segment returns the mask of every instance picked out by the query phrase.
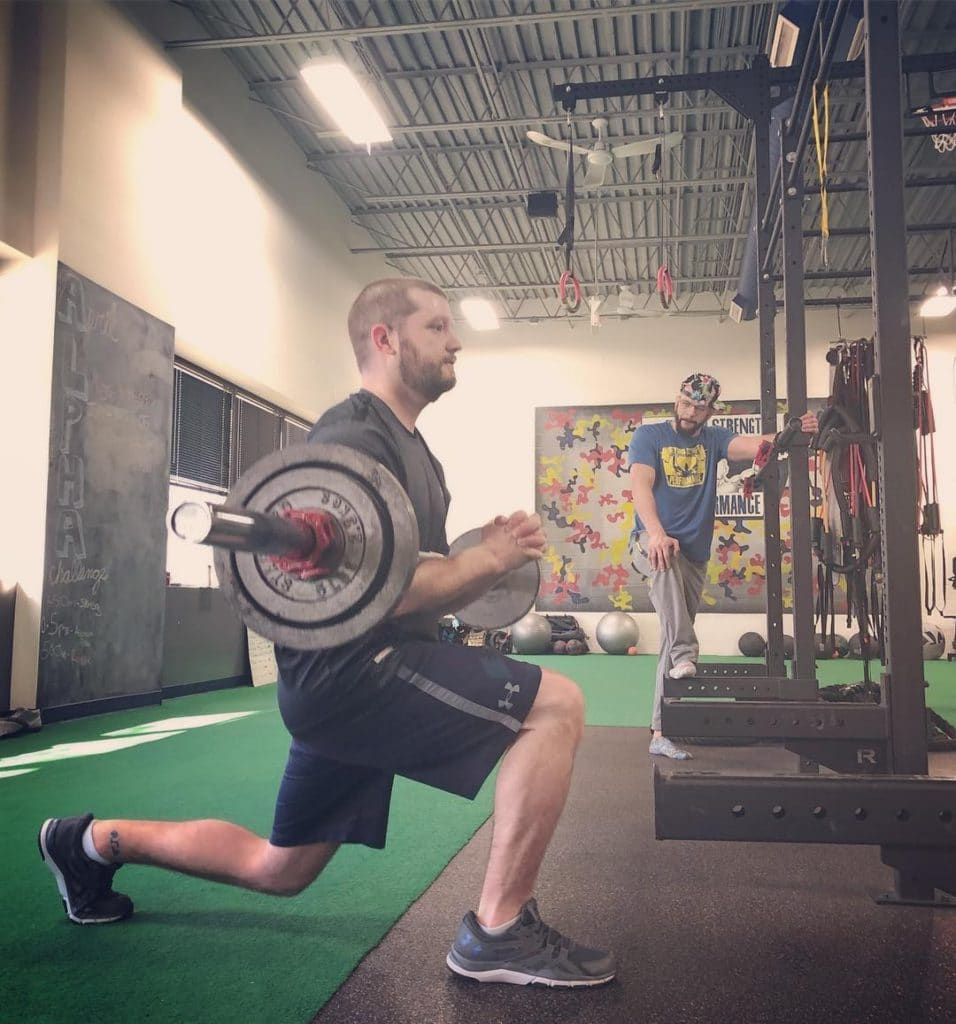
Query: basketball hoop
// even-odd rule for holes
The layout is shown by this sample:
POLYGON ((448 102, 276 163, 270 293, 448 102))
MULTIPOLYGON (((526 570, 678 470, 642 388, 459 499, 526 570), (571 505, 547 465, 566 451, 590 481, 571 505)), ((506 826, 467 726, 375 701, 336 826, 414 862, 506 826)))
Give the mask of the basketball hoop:
MULTIPOLYGON (((943 97, 936 100, 930 105, 917 109, 913 113, 921 117, 924 125, 928 128, 944 127, 950 129, 956 128, 956 96, 952 97, 943 97)), ((943 133, 936 133, 931 136, 936 151, 940 153, 949 153, 956 150, 956 132, 951 131, 943 133)))

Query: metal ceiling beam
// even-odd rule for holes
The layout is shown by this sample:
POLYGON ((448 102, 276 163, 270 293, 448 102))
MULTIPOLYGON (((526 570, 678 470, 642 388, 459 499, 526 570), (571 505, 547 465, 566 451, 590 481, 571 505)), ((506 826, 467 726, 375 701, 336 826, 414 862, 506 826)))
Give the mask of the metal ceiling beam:
MULTIPOLYGON (((531 191, 563 191, 564 184, 506 189, 495 188, 447 193, 429 193, 373 195, 361 197, 361 203, 351 208, 350 212, 357 215, 380 213, 399 214, 418 212, 435 212, 447 209, 447 202, 463 203, 468 200, 492 200, 492 202, 475 203, 473 208, 477 210, 516 206, 524 207, 526 197, 531 191), (411 207, 372 209, 374 204, 406 203, 420 200, 423 204, 411 207)), ((576 202, 581 204, 615 202, 628 198, 630 193, 660 193, 661 187, 656 181, 639 182, 607 183, 585 189, 576 187, 576 202), (625 195, 605 195, 610 192, 621 193, 625 195)), ((700 187, 736 186, 748 181, 750 177, 737 175, 668 182, 664 185, 665 194, 700 187)), ((857 187, 863 191, 866 186, 862 184, 857 187)), ((956 176, 948 181, 956 183, 956 176)))
MULTIPOLYGON (((663 14, 662 4, 646 2, 621 3, 615 6, 579 8, 559 11, 535 11, 523 14, 508 14, 473 18, 415 22, 393 25, 374 25, 239 36, 225 38, 173 40, 166 44, 166 49, 218 50, 312 42, 350 41, 471 29, 534 26, 546 23, 580 20, 592 20, 640 15, 663 14)), ((667 0, 666 14, 684 10, 712 9, 741 6, 742 0, 667 0)))
MULTIPOLYGON (((416 147, 406 146, 400 147, 377 145, 370 154, 358 147, 346 151, 336 152, 323 152, 315 150, 306 154, 307 165, 311 165, 338 160, 352 161, 375 159, 381 160, 392 159, 401 159, 413 154, 432 157, 442 155, 469 153, 473 151, 489 152, 493 151, 504 152, 507 148, 515 148, 504 142, 476 142, 465 144, 438 145, 431 147, 416 147)), ((735 129, 722 130, 720 133, 723 138, 738 138, 752 131, 748 126, 735 129)), ((683 135, 691 137, 713 137, 713 130, 693 129, 683 129, 683 135)), ((555 150, 563 162, 567 154, 555 150)), ((530 148, 534 143, 524 142, 523 147, 530 148)))
MULTIPOLYGON (((512 242, 433 246, 396 249, 384 249, 377 247, 359 247, 350 249, 351 254, 378 254, 387 259, 436 258, 447 256, 470 255, 476 253, 507 253, 560 248, 552 241, 537 241, 533 242, 512 242)), ((659 247, 660 238, 620 238, 599 241, 602 248, 618 248, 659 247)), ((738 236, 702 234, 668 238, 668 243, 703 244, 723 242, 735 237, 746 238, 746 232, 738 236)), ((592 243, 588 242, 579 242, 582 247, 592 243)))
MULTIPOLYGON (((728 90, 750 87, 753 77, 752 69, 694 73, 590 83, 565 83, 552 85, 552 100, 567 110, 572 110, 576 102, 581 101, 651 95, 661 92, 668 94, 707 90, 726 95, 728 90)), ((939 52, 902 57, 902 70, 904 74, 916 72, 950 71, 956 66, 956 52, 939 52)), ((863 61, 831 63, 828 73, 828 82, 862 78, 864 73, 863 61)), ((798 83, 801 77, 802 66, 769 68, 770 84, 780 86, 798 83)))
MULTIPOLYGON (((457 77, 472 77, 482 72, 510 75, 539 70, 560 70, 573 68, 614 67, 657 63, 662 61, 723 59, 734 57, 746 63, 758 50, 751 46, 700 49, 683 54, 675 50, 611 56, 593 56, 558 59, 547 59, 483 64, 477 68, 473 66, 427 67, 411 70, 388 71, 383 76, 385 80, 413 80, 421 78, 434 79, 457 77)), ((302 86, 301 77, 284 79, 252 79, 248 84, 254 89, 264 91, 302 86)))
MULTIPOLYGON (((520 118, 506 118, 499 121, 488 118, 471 121, 445 121, 440 124, 410 125, 393 125, 388 129, 400 138, 444 131, 493 131, 503 128, 519 128, 525 125, 541 125, 562 126, 567 124, 567 116, 529 116, 520 118)), ((345 158, 366 160, 370 156, 379 158, 403 151, 386 143, 378 143, 370 155, 361 150, 344 153, 309 153, 308 160, 312 161, 345 158)), ((729 103, 703 103, 698 106, 680 106, 667 112, 667 117, 680 117, 707 116, 713 114, 737 114, 729 103)), ((266 109, 308 125, 313 129, 313 136, 318 139, 346 138, 345 133, 335 128, 322 128, 313 121, 269 103, 263 103, 266 109)), ((602 111, 601 116, 610 120, 633 121, 652 120, 657 117, 656 111, 645 108, 629 111, 602 111)), ((865 132, 837 126, 830 130, 830 142, 861 142, 867 137, 865 132)), ((941 125, 940 129, 919 127, 905 129, 903 134, 910 137, 944 131, 941 125)), ((714 129, 704 128, 679 129, 686 135, 712 136, 714 129)), ((595 114, 571 114, 571 120, 576 124, 590 123, 595 114)), ((750 132, 750 126, 719 131, 725 136, 732 132, 750 132)), ((486 148, 505 147, 501 142, 475 143, 486 148)), ((625 141, 628 135, 607 139, 611 143, 625 141)), ((475 145, 458 146, 460 151, 471 150, 475 145)), ((586 143, 589 138, 577 138, 575 142, 586 143)), ((442 151, 453 152, 449 146, 442 146, 442 151)), ((250 99, 256 102, 263 102, 251 94, 250 99)))
MULTIPOLYGON (((806 279, 812 281, 865 279, 872 275, 869 268, 849 268, 824 271, 811 271, 806 274, 806 279)), ((534 292, 551 293, 556 291, 558 282, 508 282, 495 284, 495 290, 506 292, 534 292)), ((738 275, 721 275, 686 276, 675 280, 675 286, 692 285, 718 285, 738 281, 738 275)), ((625 284, 634 289, 639 282, 609 279, 582 282, 583 288, 617 288, 625 284)), ((446 292, 455 295, 489 290, 487 285, 458 286, 438 285, 446 292)), ((909 274, 914 277, 931 277, 939 274, 939 267, 918 267, 909 269, 909 274)), ((654 294, 652 281, 647 281, 648 292, 637 291, 637 295, 654 294)), ((850 297, 844 297, 833 301, 846 303, 850 301, 850 297)), ((774 282, 780 282, 783 276, 778 274, 773 276, 774 282)))
MULTIPOLYGON (((405 136, 451 131, 482 130, 491 131, 533 125, 567 125, 567 115, 532 115, 520 117, 493 119, 489 118, 421 124, 391 125, 388 130, 394 135, 405 136)), ((713 103, 698 106, 677 108, 668 111, 668 116, 708 115, 734 112, 728 104, 713 103)), ((633 109, 635 110, 602 112, 602 116, 610 120, 620 119, 630 121, 656 118, 657 114, 653 109, 633 109)), ((343 130, 316 127, 313 133, 316 139, 345 138, 343 130)), ((586 123, 594 117, 594 113, 572 114, 572 121, 586 123)), ((270 110, 302 120, 299 116, 270 105, 270 110)), ((622 141, 624 137, 607 139, 612 143, 622 141)), ((578 143, 590 141, 590 134, 586 140, 576 139, 578 143)))
MULTIPOLYGON (((558 282, 536 282, 524 284, 513 282, 495 285, 497 290, 511 292, 529 292, 556 293, 558 282)), ((708 284, 736 280, 737 277, 707 276, 683 277, 675 283, 681 285, 694 284, 708 284)), ((592 288, 617 288, 626 283, 633 289, 636 283, 632 281, 628 282, 617 280, 584 281, 583 287, 592 288)), ((487 287, 482 285, 464 286, 450 286, 440 285, 444 292, 454 295, 471 293, 487 287)), ((639 295, 656 294, 652 290, 648 292, 635 292, 639 295)), ((653 289, 654 282, 647 281, 648 289, 653 289)))
MULTIPOLYGON (((434 258, 482 253, 507 253, 561 248, 554 241, 533 241, 431 246, 383 249, 379 247, 358 247, 349 249, 352 254, 380 254, 386 259, 434 258)), ((729 234, 668 235, 668 244, 708 244, 747 239, 747 231, 729 234)), ((657 248, 660 244, 660 236, 602 239, 597 244, 604 249, 637 248, 657 248)), ((907 234, 921 234, 953 231, 956 227, 954 223, 935 223, 907 225, 907 234)), ((831 229, 830 237, 861 237, 870 235, 870 226, 831 229)), ((803 230, 803 238, 819 238, 819 229, 803 230)), ((581 249, 593 244, 593 239, 583 239, 578 242, 581 249)), ((858 276, 855 272, 846 271, 832 276, 847 277, 858 276)), ((809 271, 805 276, 810 280, 814 275, 809 271)))
MULTIPOLYGON (((725 318, 730 314, 727 308, 713 308, 670 311, 666 313, 662 311, 656 315, 601 313, 601 318, 612 319, 662 319, 701 318, 706 317, 725 318)), ((556 313, 546 311, 539 314, 531 314, 520 316, 504 316, 499 319, 503 322, 535 324, 552 320, 558 322, 576 321, 584 324, 589 321, 590 312, 569 314, 562 307, 556 313)), ((804 299, 804 306, 817 308, 856 307, 868 306, 872 304, 871 295, 848 297, 814 297, 804 299)), ((910 305, 919 304, 924 298, 920 295, 909 295, 908 300, 910 305)), ((779 300, 776 305, 781 308, 783 303, 779 300)))

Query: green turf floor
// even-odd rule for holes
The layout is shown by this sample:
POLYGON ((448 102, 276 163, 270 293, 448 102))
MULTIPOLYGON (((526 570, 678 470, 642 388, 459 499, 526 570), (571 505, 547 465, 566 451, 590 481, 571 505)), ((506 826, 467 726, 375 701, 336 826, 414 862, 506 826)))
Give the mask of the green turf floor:
MULTIPOLYGON (((0 805, 6 873, 4 925, 0 929, 0 1019, 35 1024, 85 1024, 104 1015, 111 1021, 300 1024, 306 1023, 489 815, 492 779, 471 803, 401 780, 396 783, 386 851, 345 848, 308 892, 287 901, 137 866, 126 866, 116 879, 138 904, 135 918, 121 925, 82 928, 66 921, 52 879, 37 856, 35 832, 43 818, 92 811, 99 815, 150 818, 223 817, 264 833, 269 830, 274 795, 288 742, 275 708, 275 687, 232 689, 167 701, 163 705, 49 725, 39 733, 0 743, 0 805)), ((650 720, 654 658, 595 656, 534 658, 577 679, 586 695, 589 725, 639 726, 650 720)), ((956 720, 956 664, 928 663, 929 704, 947 719, 956 720)), ((823 683, 859 679, 859 662, 834 662, 820 666, 823 683)), ((476 894, 463 894, 463 910, 476 899, 476 894)))

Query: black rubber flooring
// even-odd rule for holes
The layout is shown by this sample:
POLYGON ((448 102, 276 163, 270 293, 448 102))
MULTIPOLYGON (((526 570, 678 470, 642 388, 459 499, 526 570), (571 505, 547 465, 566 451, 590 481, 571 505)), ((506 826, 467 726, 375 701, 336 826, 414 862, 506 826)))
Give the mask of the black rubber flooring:
MULTIPOLYGON (((873 898, 892 886, 892 873, 880 863, 878 847, 655 841, 653 826, 653 798, 646 730, 589 727, 578 757, 571 797, 541 874, 537 897, 546 921, 582 941, 614 948, 619 960, 619 978, 604 988, 568 990, 481 984, 452 976, 443 961, 461 914, 477 901, 490 835, 488 822, 314 1019, 319 1024, 481 1024, 537 1022, 592 1022, 790 1024, 942 1024, 956 1021, 956 910, 878 906, 873 898)), ((756 774, 795 770, 796 757, 776 747, 695 747, 694 769, 756 774)), ((931 754, 931 774, 956 776, 956 754, 931 754)))

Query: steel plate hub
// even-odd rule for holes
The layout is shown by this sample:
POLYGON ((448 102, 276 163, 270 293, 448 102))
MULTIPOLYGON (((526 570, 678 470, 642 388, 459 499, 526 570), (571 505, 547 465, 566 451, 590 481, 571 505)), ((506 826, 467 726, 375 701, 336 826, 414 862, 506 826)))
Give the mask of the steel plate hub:
POLYGON ((215 565, 223 592, 249 627, 281 645, 302 649, 323 649, 341 645, 363 635, 389 614, 407 587, 418 563, 418 529, 411 502, 394 476, 372 458, 343 445, 304 444, 270 454, 252 466, 237 483, 223 509, 279 515, 288 510, 323 512, 331 516, 342 547, 341 558, 328 575, 310 580, 278 568, 274 555, 217 548, 215 565))

